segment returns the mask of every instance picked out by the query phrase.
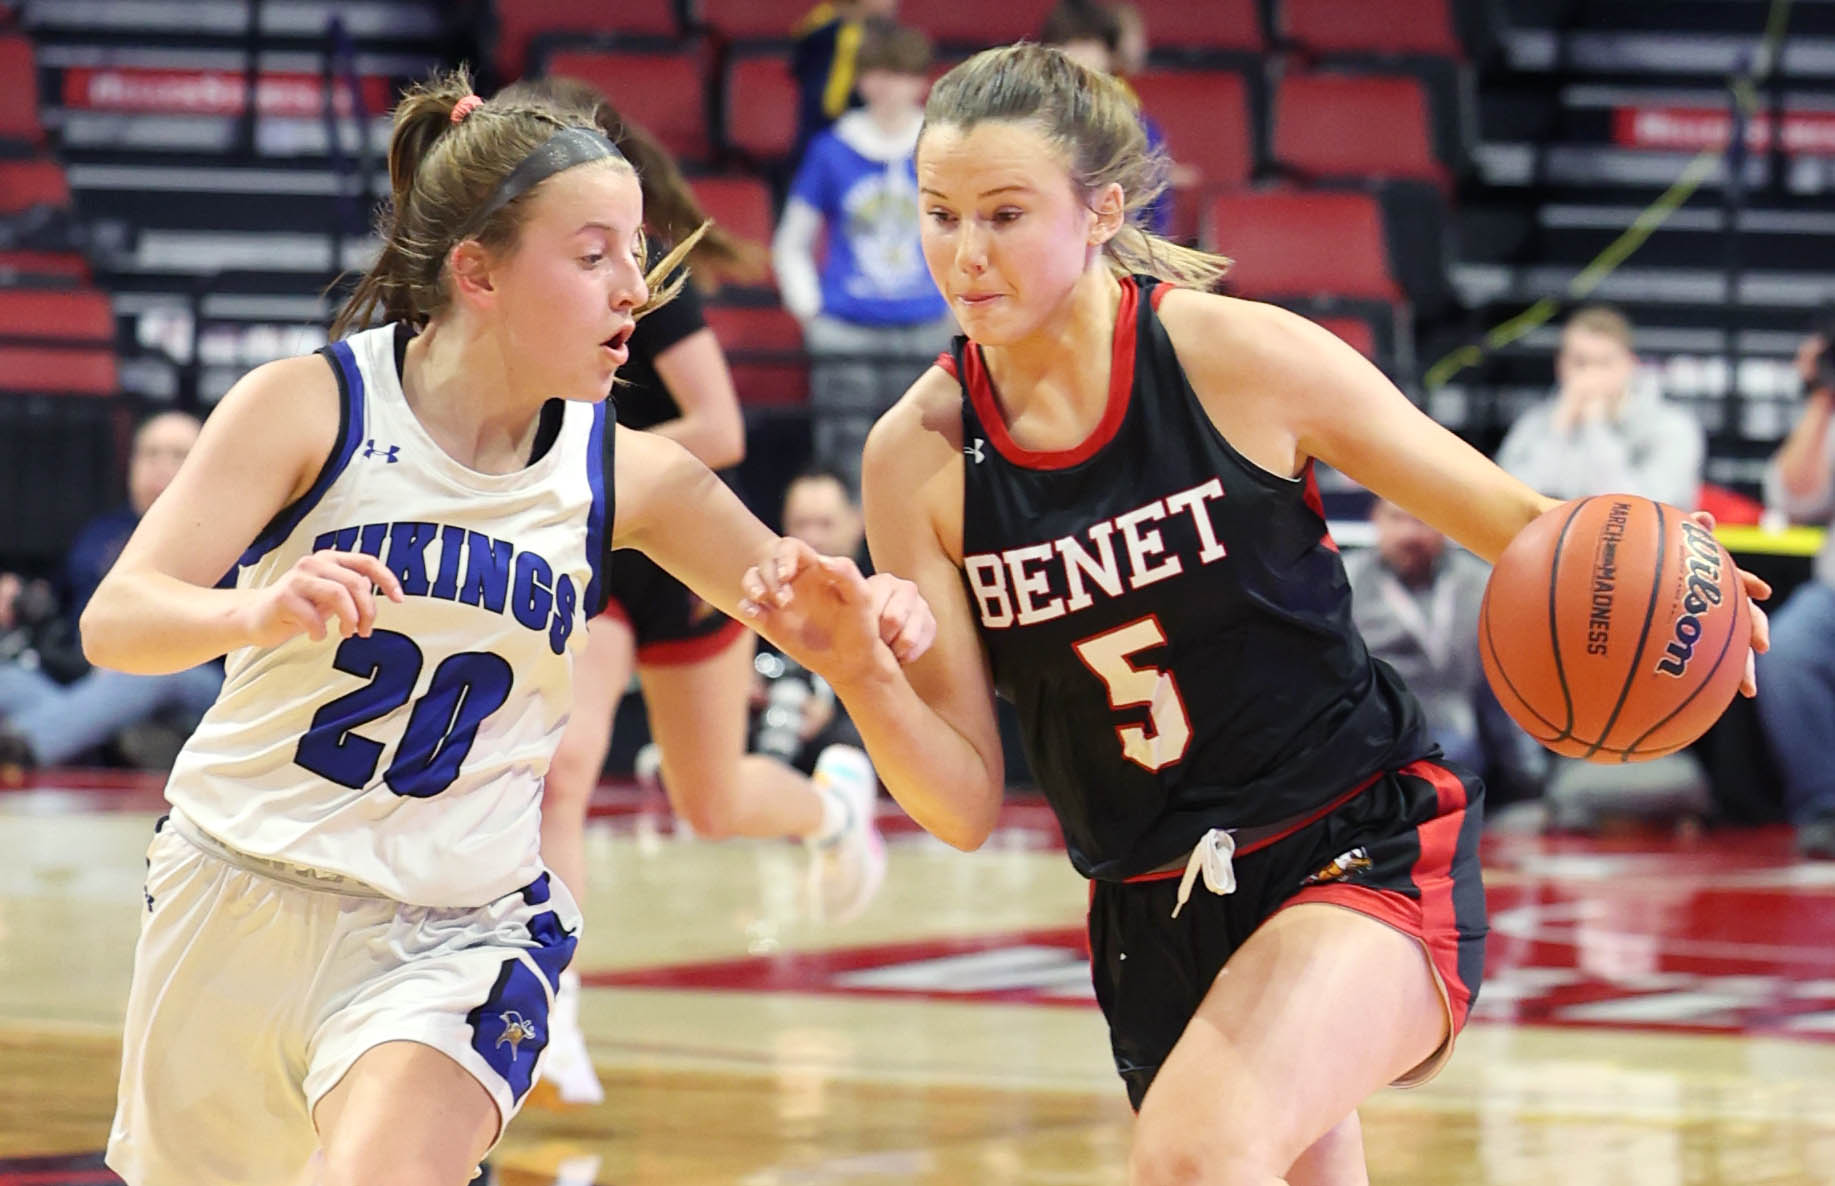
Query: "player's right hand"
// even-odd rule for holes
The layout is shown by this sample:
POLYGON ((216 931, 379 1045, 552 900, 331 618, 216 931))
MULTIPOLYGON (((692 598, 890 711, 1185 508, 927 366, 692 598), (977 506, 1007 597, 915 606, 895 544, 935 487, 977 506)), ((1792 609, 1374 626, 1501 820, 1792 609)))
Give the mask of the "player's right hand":
POLYGON ((303 632, 316 641, 324 639, 334 626, 341 638, 370 634, 376 615, 376 590, 398 603, 405 599, 397 576, 375 557, 357 552, 319 551, 304 556, 271 585, 260 590, 245 612, 250 644, 269 648, 303 632))

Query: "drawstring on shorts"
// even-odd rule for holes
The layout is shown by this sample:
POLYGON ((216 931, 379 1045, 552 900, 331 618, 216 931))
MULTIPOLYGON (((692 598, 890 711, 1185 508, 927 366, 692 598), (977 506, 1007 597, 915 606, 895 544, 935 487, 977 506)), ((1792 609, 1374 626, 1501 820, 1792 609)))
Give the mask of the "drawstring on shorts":
POLYGON ((1214 828, 1206 832, 1194 847, 1186 864, 1171 917, 1176 918, 1189 898, 1195 882, 1201 872, 1208 891, 1221 896, 1233 893, 1237 885, 1232 860, 1236 847, 1235 837, 1230 830, 1214 828))

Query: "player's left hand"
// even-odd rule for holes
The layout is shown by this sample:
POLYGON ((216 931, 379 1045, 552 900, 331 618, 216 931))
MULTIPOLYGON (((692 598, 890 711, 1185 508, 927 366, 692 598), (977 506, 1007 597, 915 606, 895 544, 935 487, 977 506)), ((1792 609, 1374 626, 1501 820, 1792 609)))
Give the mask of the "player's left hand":
MULTIPOLYGON (((1756 655, 1769 650, 1769 626, 1768 615, 1757 603, 1770 597, 1772 593, 1771 585, 1755 574, 1736 567, 1736 572, 1748 594, 1751 620, 1750 648, 1747 655, 1740 690, 1748 698, 1756 696, 1756 655)), ((1706 511, 1696 511, 1689 516, 1712 533, 1716 523, 1712 514, 1706 511)))

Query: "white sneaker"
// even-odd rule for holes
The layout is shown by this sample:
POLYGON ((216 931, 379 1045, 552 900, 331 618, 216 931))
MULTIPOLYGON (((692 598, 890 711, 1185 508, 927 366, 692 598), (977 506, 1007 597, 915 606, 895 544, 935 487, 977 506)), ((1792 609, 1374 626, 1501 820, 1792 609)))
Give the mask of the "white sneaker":
POLYGON ((580 979, 577 973, 564 972, 548 1022, 548 1041, 544 1053, 538 1086, 542 1103, 566 1105, 595 1105, 604 1101, 604 1092, 592 1063, 579 1020, 580 979))
POLYGON ((854 746, 830 745, 818 757, 812 776, 819 792, 836 797, 845 809, 845 821, 840 831, 824 841, 811 842, 810 890, 813 912, 819 922, 844 923, 861 915, 883 882, 887 865, 884 843, 876 824, 878 781, 866 753, 854 746))

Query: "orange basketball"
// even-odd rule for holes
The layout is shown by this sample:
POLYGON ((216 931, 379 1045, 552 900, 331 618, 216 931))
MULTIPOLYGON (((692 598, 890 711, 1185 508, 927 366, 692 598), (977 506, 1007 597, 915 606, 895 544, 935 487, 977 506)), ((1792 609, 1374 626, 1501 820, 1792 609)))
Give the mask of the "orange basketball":
POLYGON ((1542 515, 1511 541, 1489 579, 1480 614, 1479 643, 1485 675, 1506 711, 1529 734, 1558 754, 1605 763, 1642 761, 1671 753, 1695 741, 1720 716, 1738 690, 1749 648, 1751 607, 1732 560, 1713 534, 1676 508, 1640 496, 1612 494, 1565 502, 1542 515))

